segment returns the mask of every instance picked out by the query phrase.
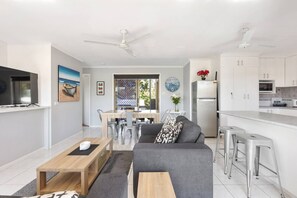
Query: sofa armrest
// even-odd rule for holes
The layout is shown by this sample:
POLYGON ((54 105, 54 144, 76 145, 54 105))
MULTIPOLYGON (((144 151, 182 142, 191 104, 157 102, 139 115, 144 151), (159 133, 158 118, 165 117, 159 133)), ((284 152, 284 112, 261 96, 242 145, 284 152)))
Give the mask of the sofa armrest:
POLYGON ((163 123, 158 123, 154 124, 146 124, 142 125, 141 130, 141 134, 144 135, 153 135, 157 136, 157 135, 160 131, 162 129, 163 123))
POLYGON ((169 172, 172 181, 176 196, 180 198, 186 197, 213 198, 213 174, 212 151, 206 144, 187 143, 165 144, 139 143, 134 146, 133 153, 133 163, 134 195, 137 196, 138 180, 139 172, 169 172))

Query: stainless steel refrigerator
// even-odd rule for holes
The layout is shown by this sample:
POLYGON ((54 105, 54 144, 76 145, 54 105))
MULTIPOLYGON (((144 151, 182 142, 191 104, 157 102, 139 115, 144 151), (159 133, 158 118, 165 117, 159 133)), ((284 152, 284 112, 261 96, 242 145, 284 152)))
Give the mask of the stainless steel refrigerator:
POLYGON ((192 83, 192 121, 199 125, 200 126, 202 131, 206 137, 216 137, 217 135, 217 82, 215 81, 197 81, 192 83))

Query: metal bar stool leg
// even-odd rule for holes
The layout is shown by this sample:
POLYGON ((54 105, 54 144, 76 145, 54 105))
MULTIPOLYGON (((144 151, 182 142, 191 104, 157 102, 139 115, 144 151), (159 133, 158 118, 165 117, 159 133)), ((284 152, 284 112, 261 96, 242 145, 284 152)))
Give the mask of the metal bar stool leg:
POLYGON ((236 156, 236 153, 238 149, 238 142, 236 138, 235 136, 235 139, 234 148, 232 160, 229 171, 228 176, 229 180, 231 178, 232 166, 234 165, 236 156))
POLYGON ((246 143, 246 165, 247 183, 247 197, 250 198, 251 196, 252 182, 253 178, 254 162, 255 156, 255 152, 254 145, 247 142, 246 143))
POLYGON ((284 198, 285 198, 285 195, 283 191, 283 188, 282 188, 280 176, 277 162, 276 157, 275 151, 273 145, 272 145, 270 149, 271 149, 272 155, 274 162, 275 166, 278 179, 280 191, 281 191, 281 197, 284 198))
POLYGON ((230 153, 231 136, 233 136, 229 133, 225 133, 224 136, 224 174, 227 174, 228 168, 228 164, 230 156, 229 157, 230 153))
POLYGON ((260 147, 258 146, 256 146, 255 161, 254 165, 255 163, 255 175, 258 176, 259 176, 259 172, 260 158, 260 147))

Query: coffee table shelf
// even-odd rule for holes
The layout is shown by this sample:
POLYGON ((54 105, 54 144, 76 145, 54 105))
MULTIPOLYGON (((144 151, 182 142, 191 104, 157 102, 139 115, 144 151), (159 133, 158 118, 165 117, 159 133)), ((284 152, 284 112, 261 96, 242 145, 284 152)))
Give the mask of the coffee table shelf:
POLYGON ((58 191, 70 190, 74 190, 80 194, 85 196, 88 192, 88 189, 92 184, 111 155, 112 153, 112 138, 87 138, 82 141, 91 141, 92 144, 100 144, 91 154, 82 156, 83 155, 73 155, 69 156, 68 154, 79 146, 80 142, 76 144, 59 155, 37 168, 37 194, 44 194, 53 192, 58 191), (47 182, 46 181, 46 172, 57 172, 59 173, 47 182), (107 150, 108 144, 109 146, 109 150, 107 150))

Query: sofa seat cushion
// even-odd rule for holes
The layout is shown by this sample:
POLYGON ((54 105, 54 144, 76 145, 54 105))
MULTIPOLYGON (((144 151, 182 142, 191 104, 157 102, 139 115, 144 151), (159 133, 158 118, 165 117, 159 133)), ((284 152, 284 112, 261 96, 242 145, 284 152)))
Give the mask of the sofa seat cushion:
POLYGON ((139 139, 138 143, 154 143, 155 139, 156 139, 156 135, 141 135, 139 139))
POLYGON ((175 143, 175 142, 179 135, 183 126, 183 124, 184 123, 180 122, 175 123, 175 120, 171 120, 167 122, 169 123, 165 123, 162 128, 160 132, 158 134, 156 138, 154 143, 175 143))
POLYGON ((201 130, 200 126, 199 126, 193 122, 189 120, 183 116, 179 116, 176 118, 176 122, 182 121, 181 122, 183 123, 183 127, 182 130, 179 135, 177 140, 175 141, 178 143, 195 143, 197 140, 201 132, 201 130))

